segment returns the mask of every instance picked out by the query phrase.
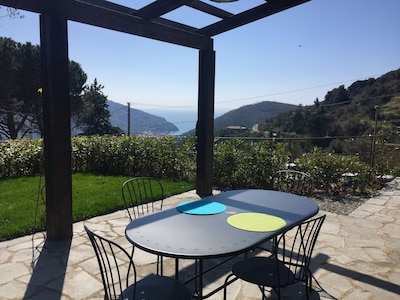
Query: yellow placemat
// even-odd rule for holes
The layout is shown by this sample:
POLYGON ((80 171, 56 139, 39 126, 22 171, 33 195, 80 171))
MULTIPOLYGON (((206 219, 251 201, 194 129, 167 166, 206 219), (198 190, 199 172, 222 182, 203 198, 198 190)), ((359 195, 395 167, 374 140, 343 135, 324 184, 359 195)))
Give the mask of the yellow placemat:
POLYGON ((250 231, 262 232, 271 231, 275 231, 281 229, 286 226, 286 222, 282 218, 267 214, 259 213, 239 213, 228 217, 227 221, 230 225, 239 229, 250 231))

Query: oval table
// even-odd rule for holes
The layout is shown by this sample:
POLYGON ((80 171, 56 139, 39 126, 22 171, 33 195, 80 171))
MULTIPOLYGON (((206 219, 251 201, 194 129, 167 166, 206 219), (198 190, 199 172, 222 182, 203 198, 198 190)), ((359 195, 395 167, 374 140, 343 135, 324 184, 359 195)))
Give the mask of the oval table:
POLYGON ((315 203, 305 197, 287 193, 270 190, 263 190, 250 189, 246 190, 234 190, 203 198, 201 200, 225 205, 226 210, 213 214, 194 214, 181 212, 176 207, 164 210, 135 219, 126 228, 125 234, 127 238, 134 246, 151 253, 162 256, 185 259, 194 259, 199 261, 199 286, 198 297, 203 300, 203 277, 202 260, 217 257, 232 257, 246 252, 271 239, 317 214, 319 209, 315 203), (286 224, 283 228, 273 231, 254 231, 238 229, 227 222, 229 217, 237 214, 249 212, 267 214, 283 219, 286 224))

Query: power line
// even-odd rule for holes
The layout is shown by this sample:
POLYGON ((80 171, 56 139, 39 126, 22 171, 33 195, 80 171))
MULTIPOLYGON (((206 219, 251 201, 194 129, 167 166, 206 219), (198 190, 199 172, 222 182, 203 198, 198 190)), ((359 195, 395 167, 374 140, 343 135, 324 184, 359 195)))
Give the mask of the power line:
POLYGON ((365 98, 356 99, 352 99, 352 100, 335 103, 327 104, 320 104, 320 107, 328 107, 342 105, 351 103, 355 100, 361 102, 369 100, 371 100, 386 97, 391 97, 398 96, 400 95, 399 93, 395 93, 393 94, 388 94, 377 96, 365 98))
POLYGON ((126 109, 125 105, 124 107, 123 105, 122 107, 115 110, 109 113, 111 113, 111 114, 116 112, 120 110, 126 109))
MULTIPOLYGON (((252 96, 243 98, 233 99, 222 101, 215 101, 215 104, 228 103, 255 99, 264 98, 281 95, 299 92, 309 90, 335 85, 338 85, 350 82, 353 82, 363 80, 363 79, 358 78, 356 79, 351 79, 343 81, 336 82, 318 85, 318 86, 309 87, 286 91, 269 94, 262 95, 258 96, 252 96)), ((193 107, 193 105, 181 106, 176 106, 157 104, 137 102, 133 104, 148 106, 156 107, 173 108, 186 108, 193 107)), ((377 77, 383 75, 381 74, 379 75, 369 76, 363 78, 372 78, 377 77)))
MULTIPOLYGON (((249 100, 259 98, 269 97, 274 96, 292 93, 308 90, 324 87, 328 86, 341 84, 345 83, 358 81, 363 79, 350 79, 348 80, 320 85, 311 87, 303 88, 298 89, 294 90, 285 91, 276 93, 258 96, 256 96, 245 98, 236 99, 232 100, 220 101, 217 103, 225 103, 238 101, 249 100)), ((371 76, 367 77, 370 78, 374 78, 371 76)), ((373 75, 376 76, 381 76, 379 75, 373 75)))
POLYGON ((192 105, 175 106, 170 105, 154 104, 149 103, 133 102, 132 104, 147 106, 167 108, 189 108, 194 106, 192 105))

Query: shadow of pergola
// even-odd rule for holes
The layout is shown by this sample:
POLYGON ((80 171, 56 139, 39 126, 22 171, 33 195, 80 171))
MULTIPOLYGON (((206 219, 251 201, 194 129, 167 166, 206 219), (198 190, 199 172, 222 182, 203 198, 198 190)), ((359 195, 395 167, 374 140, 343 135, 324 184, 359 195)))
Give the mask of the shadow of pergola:
POLYGON ((47 299, 61 299, 62 292, 63 288, 71 245, 72 238, 69 238, 61 240, 46 240, 35 264, 31 263, 33 268, 31 277, 24 295, 24 299, 34 297, 39 294, 47 299))
MULTIPOLYGON (((37 260, 32 262, 32 273, 26 290, 24 295, 24 299, 28 298, 43 297, 47 299, 61 299, 64 286, 71 248, 72 239, 65 239, 56 241, 45 240, 37 260)), ((318 253, 312 260, 311 270, 313 274, 319 269, 323 269, 336 274, 395 294, 400 296, 400 287, 399 285, 377 277, 330 263, 328 254, 318 253)), ((244 254, 233 258, 221 266, 206 274, 204 279, 204 283, 209 286, 205 291, 206 294, 210 291, 209 288, 216 288, 215 284, 223 282, 230 270, 233 263, 244 258, 244 254)), ((179 269, 180 279, 184 281, 195 275, 195 265, 193 260, 182 265, 179 269)), ((336 299, 333 295, 329 294, 323 285, 321 286, 319 282, 315 281, 317 284, 311 294, 311 299, 336 299)), ((294 299, 299 297, 300 291, 304 291, 304 286, 296 285, 284 289, 282 296, 294 299)), ((209 259, 204 261, 204 268, 211 267, 221 261, 221 258, 209 259)), ((168 276, 173 276, 174 264, 174 258, 170 260, 170 274, 165 274, 168 276)), ((257 249, 255 252, 251 252, 250 255, 266 255, 269 253, 259 253, 257 249)), ((194 292, 196 287, 192 281, 189 285, 194 292)), ((271 299, 275 299, 275 295, 271 294, 271 299)), ((150 268, 145 268, 148 272, 150 268)))
POLYGON ((351 270, 328 262, 330 257, 322 253, 320 253, 312 259, 317 262, 311 266, 313 274, 317 270, 321 268, 333 273, 349 278, 349 279, 358 281, 381 289, 395 294, 400 295, 400 286, 391 282, 378 278, 368 274, 357 271, 351 270))

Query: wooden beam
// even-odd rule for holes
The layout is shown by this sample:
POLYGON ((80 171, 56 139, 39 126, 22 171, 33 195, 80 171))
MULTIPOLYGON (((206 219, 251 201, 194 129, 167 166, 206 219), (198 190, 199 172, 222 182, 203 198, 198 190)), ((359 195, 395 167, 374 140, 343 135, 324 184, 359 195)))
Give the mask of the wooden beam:
POLYGON ((26 10, 32 12, 40 13, 42 10, 44 5, 43 1, 35 0, 37 1, 17 0, 0 0, 0 5, 2 5, 18 9, 26 10))
MULTIPOLYGON (((99 0, 96 5, 89 2, 76 0, 60 0, 56 1, 50 0, 0 0, 0 5, 4 5, 39 13, 49 11, 57 11, 63 13, 68 20, 126 33, 174 44, 197 49, 208 49, 212 43, 211 39, 194 32, 171 26, 173 22, 163 22, 168 24, 164 25, 162 20, 158 21, 146 20, 138 16, 133 15, 121 10, 110 9, 104 0, 104 7, 99 0)), ((187 29, 187 26, 181 26, 187 29)))
POLYGON ((140 9, 137 14, 138 15, 146 19, 151 19, 159 17, 186 4, 191 2, 193 0, 157 0, 140 9))
POLYGON ((72 189, 70 115, 69 80, 69 70, 67 24, 67 18, 56 13, 47 13, 40 16, 41 51, 43 96, 44 128, 45 179, 46 185, 46 227, 48 240, 56 240, 71 237, 73 233, 72 228, 73 221, 72 216, 72 189))
POLYGON ((59 10, 66 14, 69 20, 96 26, 152 39, 197 49, 209 48, 212 43, 211 39, 198 34, 185 31, 143 19, 139 17, 125 14, 118 12, 104 9, 100 7, 94 6, 81 2, 73 1, 73 5, 68 5, 59 10))
POLYGON ((233 29, 247 24, 271 15, 282 11, 301 4, 311 0, 280 0, 278 1, 269 1, 266 3, 233 16, 210 25, 198 30, 197 33, 210 37, 214 36, 233 29))
POLYGON ((196 191, 199 196, 204 197, 212 194, 213 174, 213 152, 214 130, 214 101, 215 79, 215 53, 212 48, 205 50, 199 50, 199 83, 198 106, 198 119, 196 127, 197 145, 197 172, 196 191))
POLYGON ((224 10, 218 8, 214 6, 201 1, 196 0, 187 4, 187 6, 188 6, 195 9, 222 19, 228 18, 233 16, 233 14, 224 10))
MULTIPOLYGON (((131 15, 139 16, 140 17, 138 14, 138 10, 131 8, 118 4, 102 0, 79 0, 79 1, 87 3, 94 5, 100 6, 104 8, 117 11, 123 13, 131 15)), ((189 32, 193 32, 198 29, 197 28, 180 23, 167 19, 159 17, 158 18, 154 18, 151 20, 155 23, 156 23, 164 25, 189 32)))

